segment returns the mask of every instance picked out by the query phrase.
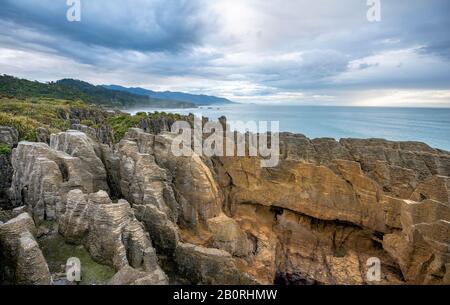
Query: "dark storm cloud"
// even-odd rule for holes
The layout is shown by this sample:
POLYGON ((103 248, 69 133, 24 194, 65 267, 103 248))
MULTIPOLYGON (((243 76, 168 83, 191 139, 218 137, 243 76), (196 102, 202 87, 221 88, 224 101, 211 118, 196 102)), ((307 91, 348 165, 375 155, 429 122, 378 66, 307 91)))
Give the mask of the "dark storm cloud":
POLYGON ((0 48, 9 49, 0 58, 0 71, 25 76, 29 74, 38 79, 48 79, 52 74, 61 75, 62 65, 74 73, 73 77, 87 78, 96 83, 117 82, 131 85, 142 84, 170 86, 192 91, 211 90, 209 93, 233 96, 262 96, 308 92, 319 92, 383 89, 438 89, 450 90, 450 41, 448 33, 450 26, 450 0, 382 0, 381 22, 370 23, 366 18, 367 7, 366 0, 335 1, 283 0, 260 1, 256 0, 98 0, 92 1, 82 0, 82 21, 71 23, 66 20, 66 0, 2 0, 0 4, 0 48), (20 58, 21 62, 15 65, 9 58, 20 58))
POLYGON ((66 40, 91 46, 96 46, 113 49, 127 49, 141 51, 176 51, 190 45, 198 43, 204 34, 203 21, 198 17, 201 7, 199 1, 167 0, 145 1, 139 0, 127 1, 111 1, 107 0, 81 1, 82 7, 81 22, 69 23, 66 18, 68 7, 65 0, 2 0, 0 4, 0 18, 14 23, 20 26, 26 26, 40 32, 64 37, 66 40))

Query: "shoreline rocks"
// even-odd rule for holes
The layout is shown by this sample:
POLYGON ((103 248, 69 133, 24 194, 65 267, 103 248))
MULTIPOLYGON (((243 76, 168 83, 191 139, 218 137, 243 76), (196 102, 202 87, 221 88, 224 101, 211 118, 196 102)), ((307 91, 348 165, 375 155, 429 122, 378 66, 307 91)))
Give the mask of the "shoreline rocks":
MULTIPOLYGON (((158 263, 158 256, 165 258, 164 263, 173 265, 172 271, 185 282, 200 284, 271 284, 275 282, 315 284, 448 284, 450 277, 450 154, 417 142, 395 142, 377 139, 360 140, 356 139, 309 139, 304 136, 285 133, 280 134, 280 164, 273 168, 260 168, 260 157, 177 157, 170 150, 174 135, 163 130, 157 136, 132 127, 121 142, 114 146, 97 143, 92 130, 74 126, 91 134, 73 130, 50 136, 50 144, 22 142, 12 152, 13 177, 11 191, 14 206, 26 206, 37 225, 47 220, 56 220, 60 232, 67 242, 83 245, 95 261, 114 267, 117 272, 110 284, 167 284, 169 279, 158 263), (374 257, 381 261, 381 277, 379 283, 367 280, 367 261, 374 257)), ((16 238, 23 249, 24 256, 37 257, 32 237, 25 235, 16 238)))

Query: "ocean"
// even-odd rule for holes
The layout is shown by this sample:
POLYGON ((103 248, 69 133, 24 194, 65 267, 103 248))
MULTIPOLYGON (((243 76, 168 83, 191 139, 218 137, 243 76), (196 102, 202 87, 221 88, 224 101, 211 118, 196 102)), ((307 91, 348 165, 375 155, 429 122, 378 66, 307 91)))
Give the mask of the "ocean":
POLYGON ((155 111, 161 111, 184 114, 194 113, 202 115, 211 119, 216 119, 221 116, 226 116, 228 121, 279 121, 280 131, 284 131, 303 134, 310 138, 330 137, 338 140, 342 138, 382 138, 397 141, 417 141, 424 142, 433 147, 450 151, 450 109, 439 108, 402 108, 380 107, 344 107, 322 106, 290 106, 243 104, 230 104, 221 106, 203 106, 199 108, 175 109, 135 109, 127 111, 133 114, 140 111, 150 112, 155 111))

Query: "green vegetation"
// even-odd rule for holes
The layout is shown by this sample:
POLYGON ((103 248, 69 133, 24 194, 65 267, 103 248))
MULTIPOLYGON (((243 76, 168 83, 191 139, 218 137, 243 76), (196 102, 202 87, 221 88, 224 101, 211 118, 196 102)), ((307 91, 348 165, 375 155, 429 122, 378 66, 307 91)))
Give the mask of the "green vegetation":
POLYGON ((6 144, 2 143, 0 143, 0 155, 6 155, 10 154, 12 150, 10 146, 6 144))
POLYGON ((33 119, 23 116, 18 116, 8 113, 0 112, 0 126, 7 126, 15 128, 18 131, 20 140, 35 141, 36 139, 36 129, 42 125, 39 122, 33 119))
POLYGON ((114 269, 111 267, 97 263, 91 257, 86 249, 82 246, 67 244, 62 236, 58 234, 47 236, 38 240, 49 267, 51 274, 60 273, 65 273, 64 267, 68 259, 72 257, 77 257, 81 263, 81 274, 82 278, 81 285, 97 285, 106 284, 112 277, 115 273, 114 269))
POLYGON ((82 124, 96 129, 106 125, 110 127, 113 133, 112 137, 117 142, 121 140, 129 128, 147 126, 147 131, 156 132, 152 129, 153 121, 161 120, 170 123, 179 120, 192 120, 192 118, 176 114, 161 112, 148 113, 140 112, 133 116, 119 111, 107 111, 100 106, 93 105, 89 105, 79 100, 73 101, 61 99, 32 97, 24 99, 0 97, 0 126, 9 126, 15 128, 19 133, 19 140, 36 141, 36 128, 43 127, 50 133, 54 133, 70 129, 71 125, 74 120, 82 124))
POLYGON ((87 103, 112 107, 126 108, 130 107, 143 106, 159 108, 192 107, 196 106, 191 103, 171 100, 151 98, 147 96, 139 95, 121 91, 111 90, 101 86, 95 86, 86 82, 70 79, 65 79, 55 82, 43 83, 21 79, 6 75, 0 76, 0 96, 11 98, 25 99, 36 98, 40 99, 44 98, 61 99, 75 101, 83 101, 87 103))
POLYGON ((108 122, 112 128, 116 139, 119 140, 124 137, 124 136, 130 127, 131 128, 137 126, 141 120, 146 118, 146 113, 133 116, 125 114, 112 117, 108 119, 108 122))
POLYGON ((104 110, 96 106, 90 106, 80 101, 72 101, 44 98, 19 99, 15 98, 0 98, 0 125, 13 127, 18 130, 20 140, 36 141, 36 129, 39 127, 44 127, 51 133, 69 129, 71 124, 70 119, 78 119, 84 121, 89 121, 91 126, 95 125, 93 119, 98 123, 103 122, 107 114, 104 110))
MULTIPOLYGON (((182 115, 162 112, 147 113, 143 112, 139 112, 133 116, 126 114, 122 114, 111 117, 107 119, 108 124, 112 127, 116 140, 118 141, 123 138, 126 133, 130 128, 137 127, 141 121, 146 120, 150 121, 164 118, 169 121, 186 120, 187 117, 182 115)), ((154 130, 150 130, 148 131, 154 132, 154 130)))

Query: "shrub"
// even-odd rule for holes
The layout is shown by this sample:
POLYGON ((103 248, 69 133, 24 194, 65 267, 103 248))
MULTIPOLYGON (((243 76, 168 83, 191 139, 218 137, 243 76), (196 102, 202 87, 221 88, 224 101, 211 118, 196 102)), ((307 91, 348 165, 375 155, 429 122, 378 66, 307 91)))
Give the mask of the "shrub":
POLYGON ((8 113, 0 112, 0 125, 5 126, 13 127, 18 131, 19 135, 19 140, 36 141, 36 129, 42 125, 39 122, 30 118, 23 116, 19 116, 13 115, 8 113))
POLYGON ((12 149, 11 148, 9 145, 2 143, 0 143, 0 155, 6 155, 10 154, 12 149))

